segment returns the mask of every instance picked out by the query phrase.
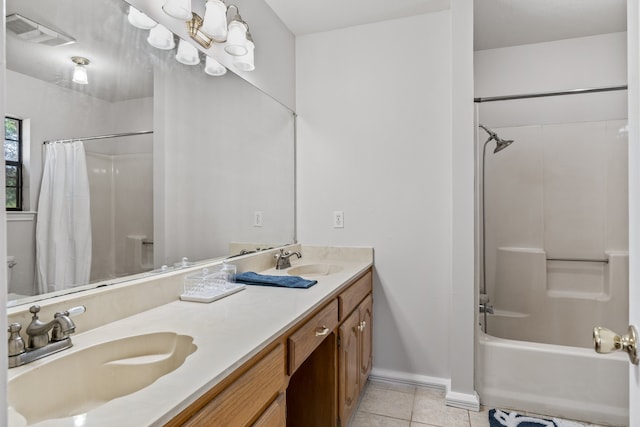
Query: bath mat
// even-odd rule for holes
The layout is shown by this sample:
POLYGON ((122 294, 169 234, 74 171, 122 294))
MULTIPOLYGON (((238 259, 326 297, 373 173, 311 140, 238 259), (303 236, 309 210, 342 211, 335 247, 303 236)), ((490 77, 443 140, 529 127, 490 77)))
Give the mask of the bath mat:
POLYGON ((497 409, 491 409, 489 412, 489 421, 490 427, 559 427, 553 420, 548 420, 525 415, 518 414, 517 412, 508 412, 497 409))
POLYGON ((523 415, 513 412, 502 411, 498 409, 493 409, 489 411, 489 419, 490 427, 572 427, 587 427, 587 424, 553 417, 552 420, 538 418, 531 416, 523 415))

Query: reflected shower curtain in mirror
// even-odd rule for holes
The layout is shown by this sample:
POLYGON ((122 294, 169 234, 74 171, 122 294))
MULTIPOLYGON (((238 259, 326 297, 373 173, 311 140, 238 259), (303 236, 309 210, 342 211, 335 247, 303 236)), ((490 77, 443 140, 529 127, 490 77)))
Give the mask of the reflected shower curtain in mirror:
POLYGON ((81 141, 69 143, 53 143, 45 144, 44 151, 45 162, 43 171, 38 208, 36 231, 36 272, 38 293, 57 291, 81 284, 88 284, 90 276, 92 243, 91 232, 90 203, 89 184, 84 147, 81 141))

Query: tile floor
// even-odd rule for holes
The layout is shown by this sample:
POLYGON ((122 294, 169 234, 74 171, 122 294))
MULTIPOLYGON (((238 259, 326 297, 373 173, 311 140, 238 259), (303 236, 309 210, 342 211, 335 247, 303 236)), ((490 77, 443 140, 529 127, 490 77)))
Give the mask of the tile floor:
MULTIPOLYGON (((488 408, 483 408, 478 412, 449 407, 445 405, 444 391, 408 385, 369 380, 349 427, 427 427, 431 426, 446 427, 488 427, 488 408)), ((600 427, 598 426, 578 423, 577 426, 600 427)))

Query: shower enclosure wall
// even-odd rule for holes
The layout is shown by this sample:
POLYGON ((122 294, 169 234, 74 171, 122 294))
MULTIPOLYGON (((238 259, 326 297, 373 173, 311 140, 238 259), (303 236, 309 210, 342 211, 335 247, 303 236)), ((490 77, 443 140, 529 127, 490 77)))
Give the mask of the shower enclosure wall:
MULTIPOLYGON (((572 346, 591 347, 591 329, 597 325, 607 325, 615 330, 625 330, 627 323, 626 312, 628 280, 627 155, 626 120, 609 116, 573 118, 571 122, 555 122, 539 117, 538 124, 523 117, 509 125, 508 121, 494 116, 503 107, 484 104, 479 107, 480 122, 500 124, 491 128, 504 138, 517 141, 502 152, 486 155, 484 172, 485 226, 484 263, 487 292, 494 310, 488 315, 486 329, 490 334, 504 338, 572 346)), ((513 110, 531 107, 527 104, 538 103, 541 108, 557 99, 500 101, 513 110)), ((584 98, 587 103, 589 97, 626 97, 625 91, 616 94, 566 95, 584 98)))
POLYGON ((153 156, 152 151, 153 135, 147 135, 132 135, 86 142, 85 147, 91 196, 92 248, 91 282, 124 276, 153 269, 153 156))
POLYGON ((483 403, 602 423, 625 423, 626 391, 618 385, 626 381, 626 360, 618 355, 598 356, 592 349, 592 329, 599 324, 614 330, 626 330, 628 297, 628 226, 626 89, 605 92, 476 103, 477 122, 487 126, 503 139, 514 140, 513 144, 498 153, 493 153, 494 143, 490 142, 482 163, 482 145, 487 139, 487 132, 478 129, 476 144, 478 174, 484 174, 484 188, 479 188, 479 205, 484 197, 484 217, 479 218, 485 240, 480 247, 481 288, 489 298, 489 313, 478 318, 484 323, 479 343, 478 369, 481 373, 478 387, 483 403))

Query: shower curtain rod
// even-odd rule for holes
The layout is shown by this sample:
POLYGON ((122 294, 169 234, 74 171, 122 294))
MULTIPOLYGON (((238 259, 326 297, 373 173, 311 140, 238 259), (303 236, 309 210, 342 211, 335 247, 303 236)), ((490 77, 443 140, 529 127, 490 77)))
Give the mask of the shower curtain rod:
POLYGON ((114 134, 93 136, 81 138, 64 139, 58 140, 54 140, 44 141, 43 144, 58 143, 68 143, 78 141, 83 141, 104 139, 121 137, 151 134, 154 132, 150 130, 150 131, 129 132, 125 133, 114 134))
POLYGON ((577 89, 553 92, 546 92, 526 94, 510 95, 487 97, 482 97, 474 98, 474 102, 480 103, 485 102, 522 99, 545 97, 591 93, 612 91, 627 90, 627 85, 623 85, 621 86, 615 86, 596 88, 589 88, 577 89))

